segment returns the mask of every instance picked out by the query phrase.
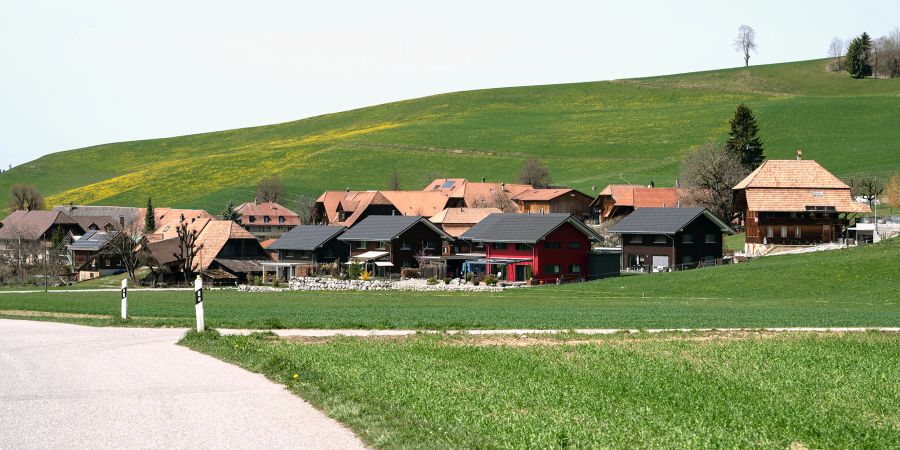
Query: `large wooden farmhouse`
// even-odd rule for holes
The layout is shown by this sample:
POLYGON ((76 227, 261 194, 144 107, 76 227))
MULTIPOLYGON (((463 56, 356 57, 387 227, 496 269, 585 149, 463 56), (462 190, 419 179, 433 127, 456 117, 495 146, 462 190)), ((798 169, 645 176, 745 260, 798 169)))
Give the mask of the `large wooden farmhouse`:
POLYGON ((867 205, 855 202, 848 186, 813 160, 791 160, 768 160, 734 187, 734 208, 740 220, 746 227, 745 252, 750 256, 762 255, 770 245, 806 245, 832 242, 842 235, 849 222, 848 215, 871 212, 867 205))

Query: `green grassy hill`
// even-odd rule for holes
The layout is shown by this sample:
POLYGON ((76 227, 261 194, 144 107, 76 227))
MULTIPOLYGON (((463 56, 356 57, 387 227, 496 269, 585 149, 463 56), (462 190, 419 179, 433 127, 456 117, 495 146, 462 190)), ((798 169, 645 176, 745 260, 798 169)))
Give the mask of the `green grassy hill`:
POLYGON ((227 200, 251 200, 256 181, 269 174, 280 174, 290 194, 317 194, 326 189, 384 189, 390 169, 398 168, 406 188, 421 188, 428 177, 443 176, 513 180, 523 159, 533 154, 549 162, 555 181, 584 190, 614 182, 673 184, 682 154, 691 147, 710 140, 724 141, 728 119, 739 102, 748 103, 756 112, 769 158, 792 158, 797 147, 840 177, 865 174, 886 176, 900 170, 900 79, 852 80, 845 74, 826 72, 824 60, 800 62, 639 79, 468 91, 398 102, 275 125, 179 137, 110 144, 51 154, 0 174, 0 191, 5 192, 13 182, 34 182, 53 205, 68 203, 141 205, 152 195, 155 204, 220 210, 227 200))

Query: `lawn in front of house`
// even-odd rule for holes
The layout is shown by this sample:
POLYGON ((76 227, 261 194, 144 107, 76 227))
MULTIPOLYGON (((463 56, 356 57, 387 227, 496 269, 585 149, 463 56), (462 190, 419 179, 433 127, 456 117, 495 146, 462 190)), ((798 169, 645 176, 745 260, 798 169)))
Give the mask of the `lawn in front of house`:
MULTIPOLYGON (((900 268, 896 263, 900 250, 900 238, 846 250, 761 258, 747 263, 671 273, 625 276, 586 283, 518 289, 495 293, 370 291, 350 292, 304 292, 298 291, 254 293, 229 290, 205 291, 206 324, 211 327, 244 328, 344 328, 457 329, 535 328, 546 329, 596 328, 694 328, 816 326, 900 326, 900 268)), ((0 294, 0 317, 10 316, 3 311, 34 311, 69 314, 92 314, 107 317, 93 319, 62 317, 56 319, 103 325, 159 326, 191 326, 194 321, 193 292, 132 290, 129 294, 129 322, 119 321, 119 291, 100 292, 0 294)))
POLYGON ((577 335, 523 337, 423 335, 401 338, 338 338, 286 341, 265 335, 223 337, 211 332, 188 334, 181 344, 262 374, 303 397, 330 416, 348 425, 375 448, 435 447, 458 448, 554 448, 561 447, 668 448, 755 447, 774 448, 898 448, 900 436, 900 337, 892 334, 868 333, 838 335, 746 333, 589 336, 577 335))

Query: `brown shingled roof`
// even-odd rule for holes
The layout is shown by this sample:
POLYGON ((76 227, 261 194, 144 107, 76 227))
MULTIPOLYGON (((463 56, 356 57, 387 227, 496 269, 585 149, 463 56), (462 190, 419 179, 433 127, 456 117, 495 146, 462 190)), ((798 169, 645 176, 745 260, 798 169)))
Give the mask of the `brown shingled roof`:
POLYGON ((774 188, 830 188, 839 189, 848 188, 848 186, 813 160, 767 160, 733 188, 738 189, 767 187, 774 188))
POLYGON ((833 207, 837 213, 867 213, 871 211, 868 205, 859 203, 853 200, 849 189, 817 189, 785 188, 761 188, 755 189, 751 188, 746 191, 746 199, 749 209, 753 211, 771 211, 800 212, 807 211, 808 207, 833 207))
POLYGON ((76 221, 61 211, 54 211, 37 210, 33 211, 17 210, 2 220, 2 228, 0 228, 0 239, 16 239, 21 238, 29 240, 35 240, 49 232, 50 228, 56 225, 75 225, 80 227, 76 221))

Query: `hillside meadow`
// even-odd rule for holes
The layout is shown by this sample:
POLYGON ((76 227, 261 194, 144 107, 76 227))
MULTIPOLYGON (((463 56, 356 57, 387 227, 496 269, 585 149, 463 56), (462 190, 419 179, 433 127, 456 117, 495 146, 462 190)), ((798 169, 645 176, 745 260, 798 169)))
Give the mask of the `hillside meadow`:
POLYGON ((867 175, 885 177, 900 170, 896 144, 900 139, 900 79, 853 80, 845 74, 827 72, 824 60, 809 61, 639 79, 479 90, 438 95, 310 118, 282 124, 170 138, 108 144, 51 154, 0 174, 0 192, 21 181, 36 184, 52 204, 80 203, 143 206, 150 195, 157 205, 204 208, 218 213, 228 200, 252 200, 254 186, 261 177, 277 173, 284 181, 289 195, 317 195, 325 189, 385 189, 387 175, 394 167, 400 171, 403 189, 420 189, 431 177, 445 176, 512 181, 525 157, 536 156, 548 162, 555 182, 588 191, 616 182, 674 184, 682 155, 692 147, 711 140, 724 141, 729 117, 740 102, 747 103, 756 112, 768 158, 792 158, 797 147, 840 177, 867 175))

